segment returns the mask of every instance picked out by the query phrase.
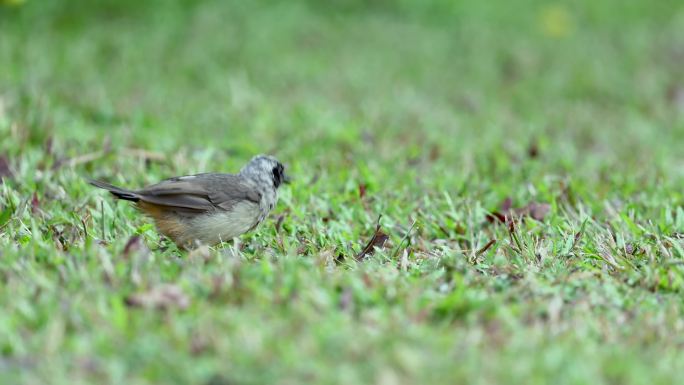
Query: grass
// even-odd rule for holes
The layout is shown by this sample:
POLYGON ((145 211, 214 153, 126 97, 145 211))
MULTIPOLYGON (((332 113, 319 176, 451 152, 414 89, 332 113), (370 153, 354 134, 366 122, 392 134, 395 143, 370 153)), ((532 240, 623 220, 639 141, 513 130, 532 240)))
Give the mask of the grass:
POLYGON ((684 7, 677 1, 542 2, 354 1, 187 2, 135 1, 29 1, 0 7, 0 239, 0 383, 51 384, 288 384, 317 383, 437 384, 442 383, 671 384, 679 382, 684 366, 684 156, 684 7), (188 253, 177 250, 129 205, 87 185, 88 176, 135 188, 171 176, 206 171, 235 171, 255 153, 273 153, 286 163, 295 180, 265 223, 237 243, 188 253), (389 241, 361 260, 355 258, 374 234, 377 217, 389 241), (506 216, 506 200, 517 210, 523 216, 506 216), (532 218, 528 210, 549 208, 532 218))

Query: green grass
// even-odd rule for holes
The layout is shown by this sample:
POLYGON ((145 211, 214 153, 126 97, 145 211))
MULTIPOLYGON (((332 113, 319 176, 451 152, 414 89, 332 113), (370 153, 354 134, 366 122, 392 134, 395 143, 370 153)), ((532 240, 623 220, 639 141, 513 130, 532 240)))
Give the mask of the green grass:
POLYGON ((684 372, 684 10, 681 1, 592 1, 548 3, 536 1, 363 1, 202 1, 30 1, 0 8, 0 238, 0 384, 454 384, 675 384, 684 372), (255 153, 273 153, 286 163, 294 178, 270 218, 237 243, 188 253, 176 249, 129 205, 87 185, 88 176, 135 188, 171 176, 206 171, 235 171, 255 153), (514 208, 549 203, 549 213, 538 220, 527 217, 511 226, 487 220, 509 197, 514 208), (372 236, 379 215, 382 230, 391 237, 384 247, 359 262, 355 258, 372 236), (134 306, 142 294, 170 288, 179 292, 160 309, 134 306))

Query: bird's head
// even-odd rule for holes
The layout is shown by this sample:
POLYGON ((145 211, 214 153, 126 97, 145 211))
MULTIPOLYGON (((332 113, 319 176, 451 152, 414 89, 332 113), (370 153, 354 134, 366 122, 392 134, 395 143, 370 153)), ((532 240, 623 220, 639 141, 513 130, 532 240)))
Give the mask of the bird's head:
POLYGON ((284 183, 286 184, 290 183, 290 179, 285 173, 285 166, 275 158, 267 155, 257 155, 240 170, 240 175, 261 181, 272 183, 275 190, 284 183))

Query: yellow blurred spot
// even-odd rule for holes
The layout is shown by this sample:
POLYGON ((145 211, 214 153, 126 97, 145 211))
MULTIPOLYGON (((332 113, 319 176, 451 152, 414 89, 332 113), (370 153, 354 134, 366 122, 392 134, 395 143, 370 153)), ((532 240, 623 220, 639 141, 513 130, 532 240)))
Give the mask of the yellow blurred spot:
POLYGON ((27 1, 25 0, 0 0, 0 4, 2 5, 11 6, 17 6, 21 5, 27 1))
POLYGON ((542 32, 549 37, 558 38, 562 38, 571 34, 574 30, 574 24, 572 16, 568 10, 568 9, 561 5, 556 4, 547 6, 540 11, 539 22, 542 32))

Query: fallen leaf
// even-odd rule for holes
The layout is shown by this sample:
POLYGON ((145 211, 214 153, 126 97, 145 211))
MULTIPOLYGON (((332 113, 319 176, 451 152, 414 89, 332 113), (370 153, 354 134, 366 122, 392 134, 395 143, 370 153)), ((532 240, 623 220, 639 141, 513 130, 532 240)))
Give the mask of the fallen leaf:
POLYGON ((489 223, 493 223, 497 222, 504 223, 508 222, 511 219, 506 216, 506 215, 502 213, 497 211, 498 212, 494 212, 487 214, 486 218, 489 223))
POLYGON ((543 221, 547 214, 549 213, 551 206, 547 203, 530 202, 525 206, 518 208, 512 210, 512 202, 510 198, 506 198, 506 200, 502 203, 502 207, 500 211, 496 211, 491 213, 486 216, 487 221, 490 223, 498 222, 508 224, 510 225, 516 219, 524 219, 526 216, 538 221, 543 221))
POLYGON ((190 300, 179 286, 171 284, 163 284, 158 286, 154 287, 147 291, 129 295, 125 300, 126 305, 133 307, 138 307, 148 309, 152 309, 167 310, 172 308, 176 308, 182 310, 186 309, 190 305, 190 300))
POLYGON ((31 203, 31 211, 34 215, 40 212, 40 202, 39 200, 36 192, 34 192, 32 196, 31 203))
POLYGON ((530 144, 527 150, 527 153, 529 157, 533 159, 538 157, 539 155, 539 149, 538 144, 536 140, 535 140, 530 143, 530 144))
POLYGON ((362 199, 363 199, 366 194, 367 189, 367 185, 362 183, 363 184, 359 184, 358 188, 359 192, 359 198, 362 199))
POLYGON ((505 212, 509 211, 512 207, 512 199, 509 195, 504 201, 501 206, 501 211, 505 212))
POLYGON ((375 231, 373 236, 366 245, 361 252, 356 255, 356 260, 360 260, 364 259, 368 255, 372 255, 374 252, 376 247, 383 247, 385 243, 389 238, 388 235, 381 231, 380 218, 379 216, 377 223, 375 231))
POLYGON ((501 205, 500 211, 495 211, 488 214, 486 218, 489 223, 493 223, 498 221, 502 223, 508 222, 511 219, 507 217, 510 213, 512 205, 512 198, 507 196, 501 205))
POLYGON ((583 234, 583 229, 580 229, 579 231, 575 233, 571 250, 574 250, 581 238, 583 234))

